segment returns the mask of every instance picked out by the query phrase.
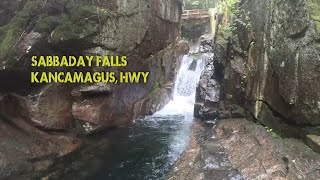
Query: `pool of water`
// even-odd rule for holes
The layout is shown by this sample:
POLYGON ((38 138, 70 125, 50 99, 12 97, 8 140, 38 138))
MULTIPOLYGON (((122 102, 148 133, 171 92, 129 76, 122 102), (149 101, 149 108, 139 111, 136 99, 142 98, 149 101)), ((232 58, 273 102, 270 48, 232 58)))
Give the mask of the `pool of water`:
POLYGON ((193 118, 194 103, 196 87, 205 64, 203 60, 194 61, 191 57, 185 56, 178 74, 174 94, 174 99, 160 111, 153 115, 142 119, 136 120, 133 124, 126 128, 115 129, 102 136, 88 139, 88 146, 79 152, 70 166, 64 168, 57 173, 56 176, 64 179, 68 179, 123 180, 160 180, 165 178, 172 166, 186 148, 189 140, 193 118))

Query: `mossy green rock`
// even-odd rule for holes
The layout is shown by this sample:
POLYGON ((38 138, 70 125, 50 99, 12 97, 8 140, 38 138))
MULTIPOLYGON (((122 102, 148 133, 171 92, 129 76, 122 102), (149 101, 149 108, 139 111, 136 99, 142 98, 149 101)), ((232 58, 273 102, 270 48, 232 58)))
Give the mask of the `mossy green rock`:
POLYGON ((31 1, 27 2, 22 11, 18 12, 16 16, 12 19, 10 23, 2 27, 0 27, 0 68, 2 63, 3 64, 8 60, 10 60, 10 55, 12 55, 17 44, 22 35, 24 34, 29 24, 33 17, 32 16, 36 14, 41 10, 42 6, 41 1, 39 0, 33 0, 35 1, 31 1))
POLYGON ((306 3, 310 13, 311 19, 314 20, 317 32, 320 33, 320 1, 318 0, 306 0, 306 3))

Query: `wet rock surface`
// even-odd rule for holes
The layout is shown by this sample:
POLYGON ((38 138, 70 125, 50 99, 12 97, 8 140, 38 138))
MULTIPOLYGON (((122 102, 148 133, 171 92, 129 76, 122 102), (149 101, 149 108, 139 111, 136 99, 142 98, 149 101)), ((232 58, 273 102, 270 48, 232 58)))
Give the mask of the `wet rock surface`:
POLYGON ((222 119, 215 125, 208 126, 205 122, 194 122, 193 127, 193 132, 189 147, 175 165, 168 179, 172 180, 176 179, 178 180, 183 179, 187 180, 200 179, 210 180, 235 179, 259 179, 263 180, 272 179, 320 179, 320 173, 319 167, 320 159, 320 155, 315 152, 307 146, 301 140, 287 138, 283 139, 271 131, 267 131, 263 126, 256 124, 245 119, 222 119))
POLYGON ((263 126, 255 124, 245 119, 228 119, 220 121, 215 130, 228 154, 232 165, 240 171, 245 179, 320 179, 320 173, 319 166, 320 160, 320 155, 316 153, 307 146, 301 140, 287 138, 283 139, 270 131, 268 132, 263 126))
MULTIPOLYGON (((240 12, 234 20, 236 29, 230 37, 221 27, 217 32, 213 42, 208 44, 214 54, 213 63, 208 63, 199 83, 196 98, 195 115, 203 120, 218 117, 219 122, 216 128, 212 129, 212 136, 218 140, 217 144, 223 148, 232 168, 238 170, 244 179, 319 179, 320 174, 319 167, 319 135, 319 95, 319 73, 317 69, 319 61, 319 28, 318 13, 320 2, 309 0, 286 1, 278 2, 271 0, 264 1, 260 0, 245 0, 239 2, 236 7, 240 12), (211 99, 212 81, 218 82, 219 86, 218 90, 219 97, 214 104, 208 103, 211 99)), ((185 159, 177 163, 176 173, 173 171, 173 178, 181 178, 185 175, 195 179, 206 179, 215 178, 215 176, 203 178, 206 172, 199 168, 192 172, 188 164, 200 164, 205 161, 197 159, 197 155, 202 151, 206 151, 209 142, 199 142, 195 144, 193 139, 190 146, 194 151, 186 152, 185 159), (180 167, 186 167, 186 172, 180 167)), ((208 132, 202 132, 205 137, 208 132)), ((210 149, 216 149, 212 145, 210 149)))
MULTIPOLYGON (((10 124, 15 127, 18 122, 19 128, 9 128, 3 130, 4 135, 0 137, 1 142, 11 138, 15 138, 29 143, 26 149, 41 147, 32 156, 27 153, 21 153, 21 159, 34 159, 51 154, 51 152, 60 152, 62 147, 78 147, 72 141, 75 135, 93 133, 107 128, 125 126, 133 120, 153 113, 160 109, 170 100, 174 81, 183 56, 189 49, 187 43, 179 40, 180 20, 182 9, 182 2, 178 0, 163 1, 157 0, 148 1, 144 0, 134 1, 121 0, 101 1, 78 0, 74 1, 64 0, 25 0, 21 1, 0 1, 0 26, 0 114, 6 116, 8 122, 0 120, 0 126, 10 124), (85 72, 106 71, 150 71, 148 83, 109 85, 94 84, 88 85, 74 85, 60 84, 40 85, 30 84, 30 71, 77 71, 85 72), (53 68, 31 68, 31 59, 32 55, 72 55, 76 56, 85 55, 105 56, 110 55, 127 55, 128 66, 121 69, 117 67, 107 68, 83 68, 77 69, 61 67, 53 68), (36 140, 42 137, 53 138, 55 144, 42 149, 49 140, 36 140), (40 131, 40 135, 20 137, 19 133, 33 134, 33 131, 40 131), (50 136, 57 133, 58 138, 50 136), (15 131, 19 132, 15 137, 15 131)), ((14 151, 3 149, 3 161, 15 162, 14 151)), ((17 173, 6 174, 5 164, 1 169, 0 178, 10 175, 22 175, 29 171, 22 170, 17 173)), ((12 148, 20 148, 19 144, 13 143, 12 148)), ((63 157, 67 153, 62 153, 63 157)))
POLYGON ((221 88, 219 84, 216 79, 214 60, 212 52, 212 37, 208 36, 208 37, 204 36, 202 37, 200 43, 201 41, 200 52, 203 53, 208 53, 206 57, 201 57, 199 58, 204 58, 206 59, 205 64, 205 68, 201 76, 196 92, 195 115, 195 117, 205 119, 211 119, 216 117, 219 115, 220 93, 219 93, 221 88))
POLYGON ((223 47, 228 56, 219 59, 225 65, 225 84, 224 93, 226 97, 232 96, 231 101, 238 103, 247 108, 256 118, 267 126, 276 126, 268 121, 263 120, 266 109, 262 106, 267 106, 274 114, 278 114, 286 123, 301 126, 317 126, 319 122, 319 109, 317 101, 320 98, 317 84, 319 84, 317 67, 319 57, 318 44, 317 40, 319 37, 317 30, 317 22, 312 19, 313 12, 309 10, 320 6, 319 2, 314 2, 310 8, 310 2, 306 0, 301 0, 293 2, 284 2, 277 4, 272 1, 254 1, 248 0, 242 2, 240 8, 242 12, 239 21, 246 22, 245 18, 249 19, 252 28, 246 28, 244 24, 238 23, 236 35, 231 41, 231 45, 227 46, 217 41, 216 47, 223 47))
POLYGON ((237 180, 241 180, 243 179, 241 174, 238 170, 234 169, 230 161, 226 150, 221 142, 220 138, 216 137, 215 132, 214 134, 215 121, 207 121, 206 123, 195 120, 192 127, 193 130, 189 144, 187 148, 184 153, 174 166, 172 171, 167 179, 170 180, 221 180, 226 179, 237 180))
MULTIPOLYGON (((100 108, 96 108, 94 113, 97 113, 96 119, 72 117, 64 119, 66 125, 52 126, 51 120, 44 120, 43 117, 33 118, 39 125, 48 128, 65 128, 72 119, 79 120, 83 123, 94 122, 101 129, 113 126, 121 126, 136 118, 146 115, 151 114, 163 106, 155 107, 159 104, 165 104, 172 93, 167 86, 164 90, 163 86, 174 81, 176 72, 179 67, 182 57, 187 52, 186 43, 180 42, 178 38, 182 6, 181 2, 175 0, 164 2, 156 0, 131 2, 124 1, 114 1, 107 3, 81 0, 77 2, 61 0, 50 0, 48 1, 26 1, 24 5, 12 20, 1 28, 0 57, 0 67, 1 91, 12 92, 22 96, 38 96, 49 89, 51 95, 60 94, 56 99, 65 99, 69 103, 60 110, 70 113, 71 104, 93 104, 98 103, 100 108), (82 87, 62 85, 59 89, 51 86, 41 86, 30 84, 30 71, 73 71, 77 69, 67 68, 31 68, 31 55, 70 55, 95 55, 99 56, 114 55, 127 55, 128 67, 120 68, 116 67, 106 68, 82 68, 81 71, 136 71, 151 72, 147 83, 117 85, 111 84, 108 88, 112 89, 112 93, 108 90, 104 93, 102 87, 87 87, 87 91, 82 87), (142 102, 151 102, 145 106, 144 111, 135 109, 133 105, 142 102), (79 90, 83 96, 76 95, 71 99, 71 92, 79 90), (100 103, 96 97, 102 95, 100 103), (59 92, 65 88, 64 93, 59 92)), ((30 102, 37 105, 40 99, 30 102)), ((91 109, 84 113, 92 114, 91 109)), ((35 117, 40 113, 35 112, 35 117)))
POLYGON ((210 28, 210 19, 208 18, 206 19, 192 19, 184 20, 182 21, 181 30, 181 37, 189 41, 194 43, 198 41, 199 37, 203 35, 203 34, 207 34, 210 33, 211 29, 210 28))
MULTIPOLYGON (((204 93, 198 93, 197 98, 199 103, 196 107, 196 114, 205 114, 200 109, 209 110, 214 108, 220 118, 241 118, 246 117, 273 129, 277 133, 283 137, 306 138, 306 135, 319 135, 318 124, 320 123, 318 101, 319 97, 319 73, 317 69, 319 56, 319 24, 316 18, 316 10, 320 5, 318 1, 299 0, 292 2, 276 2, 272 0, 262 1, 245 0, 240 2, 237 6, 241 13, 233 20, 236 24, 234 34, 227 39, 222 29, 218 30, 211 45, 214 55, 214 72, 215 76, 211 76, 213 72, 205 73, 202 78, 203 82, 199 84, 199 92, 209 91, 211 88, 205 85, 214 80, 219 83, 220 95, 218 104, 204 104, 204 93)), ((211 68, 212 64, 206 67, 211 68)), ((206 117, 199 115, 198 117, 206 117)))
POLYGON ((315 151, 319 153, 320 153, 320 136, 314 135, 307 135, 306 138, 306 144, 315 151))

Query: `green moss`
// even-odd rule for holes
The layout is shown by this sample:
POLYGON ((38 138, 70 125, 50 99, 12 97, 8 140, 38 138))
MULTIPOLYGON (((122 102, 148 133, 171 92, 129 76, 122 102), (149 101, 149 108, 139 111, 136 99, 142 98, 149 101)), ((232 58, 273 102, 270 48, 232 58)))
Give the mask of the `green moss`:
POLYGON ((221 34, 216 37, 215 43, 220 45, 224 47, 227 47, 227 44, 228 42, 225 38, 223 34, 223 32, 221 36, 221 34))
POLYGON ((161 88, 159 83, 157 81, 154 85, 154 87, 151 93, 150 92, 150 96, 152 96, 156 95, 160 92, 161 88))
POLYGON ((65 14, 64 14, 59 18, 61 19, 61 23, 55 28, 53 33, 52 36, 52 41, 53 43, 57 43, 61 41, 62 40, 76 39, 85 37, 97 32, 98 32, 99 26, 97 23, 86 19, 79 21, 72 20, 72 17, 70 17, 65 14))
MULTIPOLYGON (((72 1, 68 1, 66 5, 68 10, 71 13, 64 13, 60 15, 59 20, 58 26, 54 30, 52 37, 52 42, 57 43, 62 40, 65 40, 77 38, 82 38, 98 32, 101 24, 110 17, 108 11, 91 5, 81 5, 76 4, 72 1)), ((40 23, 39 27, 42 27, 41 24, 46 24, 49 20, 49 24, 54 24, 54 19, 48 19, 49 17, 43 19, 44 23, 40 23)), ((43 28, 46 29, 47 27, 43 28)))
POLYGON ((42 15, 39 19, 35 27, 35 31, 41 33, 49 32, 53 30, 55 27, 55 26, 58 22, 57 18, 53 16, 42 15))
POLYGON ((10 23, 3 27, 0 27, 0 62, 10 58, 14 53, 13 48, 18 41, 22 34, 31 23, 29 22, 36 22, 34 29, 37 32, 50 34, 53 30, 52 38, 52 42, 56 43, 62 40, 66 40, 76 38, 80 38, 88 36, 99 31, 100 25, 110 17, 109 13, 106 9, 102 9, 93 5, 85 5, 76 3, 74 0, 61 0, 64 5, 65 5, 66 11, 58 15, 52 16, 48 14, 44 11, 41 11, 43 6, 43 0, 29 0, 22 10, 12 19, 10 23), (38 15, 41 13, 40 18, 38 15))
POLYGON ((306 3, 307 3, 307 7, 308 7, 311 19, 314 20, 316 27, 317 32, 320 33, 320 4, 318 0, 307 0, 306 3))
POLYGON ((0 38, 1 36, 0 45, 0 61, 3 61, 8 55, 8 54, 12 53, 11 50, 17 42, 19 39, 21 35, 28 25, 29 21, 32 19, 33 15, 37 13, 41 7, 41 1, 37 0, 38 1, 29 1, 25 6, 22 11, 21 11, 13 18, 9 24, 5 26, 0 29, 0 38))

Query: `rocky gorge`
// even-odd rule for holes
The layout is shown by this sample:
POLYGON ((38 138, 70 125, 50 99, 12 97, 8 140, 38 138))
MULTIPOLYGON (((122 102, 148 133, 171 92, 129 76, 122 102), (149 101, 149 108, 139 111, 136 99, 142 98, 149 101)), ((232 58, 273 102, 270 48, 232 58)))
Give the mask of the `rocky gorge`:
POLYGON ((234 16, 229 15, 230 9, 223 10, 223 1, 216 1, 217 7, 222 7, 215 20, 219 23, 216 33, 202 36, 198 53, 191 52, 188 43, 181 40, 180 34, 189 40, 208 32, 209 21, 203 20, 182 24, 181 17, 184 2, 180 0, 29 0, 2 0, 0 6, 0 179, 153 179, 184 180, 298 179, 315 180, 320 178, 320 94, 319 87, 320 0, 243 0, 235 1, 231 10, 235 11, 234 16), (124 84, 30 84, 30 71, 92 72, 107 71, 149 71, 148 83, 124 84), (33 55, 44 56, 108 56, 127 56, 128 67, 65 68, 59 67, 46 68, 30 66, 33 55))
POLYGON ((210 46, 209 52, 214 52, 214 57, 208 61, 199 83, 197 90, 195 109, 195 117, 200 118, 194 124, 190 145, 177 163, 168 179, 311 179, 320 179, 319 135, 318 127, 320 120, 318 103, 319 95, 319 73, 317 69, 319 61, 319 21, 318 17, 320 2, 311 0, 283 1, 275 1, 243 0, 235 3, 236 12, 229 25, 231 31, 227 32, 224 23, 231 20, 224 14, 220 14, 217 19, 220 25, 218 30, 213 39, 202 40, 202 46, 210 46))

